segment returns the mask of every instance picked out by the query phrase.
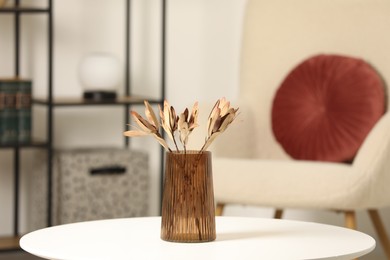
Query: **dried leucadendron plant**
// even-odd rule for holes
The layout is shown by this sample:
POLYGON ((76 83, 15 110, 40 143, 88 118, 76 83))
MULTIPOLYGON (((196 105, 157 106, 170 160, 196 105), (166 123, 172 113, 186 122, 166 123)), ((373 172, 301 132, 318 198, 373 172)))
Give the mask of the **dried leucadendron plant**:
MULTIPOLYGON (((187 107, 182 114, 177 115, 175 110, 165 99, 163 109, 159 105, 159 110, 160 122, 148 101, 144 101, 145 107, 145 114, 146 118, 144 118, 134 111, 131 111, 131 115, 137 124, 137 129, 124 132, 124 136, 133 137, 144 136, 151 135, 156 138, 159 143, 167 150, 171 152, 172 150, 162 136, 160 132, 160 127, 162 127, 174 144, 177 151, 180 151, 179 147, 176 140, 176 133, 178 133, 180 142, 182 145, 185 152, 186 150, 189 136, 196 127, 198 127, 198 112, 199 114, 198 101, 193 106, 190 114, 187 107)), ((205 151, 215 139, 218 136, 225 131, 234 120, 238 114, 238 108, 230 107, 230 102, 224 98, 220 98, 215 104, 208 118, 207 133, 204 144, 200 150, 200 152, 205 151)))

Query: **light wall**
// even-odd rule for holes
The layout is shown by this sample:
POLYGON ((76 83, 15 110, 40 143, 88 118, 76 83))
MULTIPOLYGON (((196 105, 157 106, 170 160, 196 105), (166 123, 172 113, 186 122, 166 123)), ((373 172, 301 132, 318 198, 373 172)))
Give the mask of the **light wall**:
MULTIPOLYGON (((234 100, 238 95, 240 39, 245 0, 168 0, 167 49, 167 99, 179 110, 191 105, 196 100, 210 102, 222 96, 234 100)), ((54 96, 59 97, 79 97, 83 91, 78 78, 78 65, 83 56, 90 52, 101 51, 113 53, 124 63, 124 22, 125 6, 123 0, 56 0, 54 4, 55 29, 54 66, 54 96)), ((161 0, 132 0, 132 37, 131 41, 132 51, 131 57, 132 85, 134 94, 147 94, 155 97, 159 97, 161 54, 161 0)), ((55 108, 55 148, 68 148, 118 146, 123 144, 122 132, 124 128, 124 109, 113 107, 93 108, 71 107, 73 108, 55 108)), ((47 42, 45 38, 47 19, 43 16, 26 15, 23 19, 22 54, 23 58, 22 75, 34 78, 34 94, 38 96, 46 95, 47 42)), ((12 151, 0 150, 0 235, 12 234, 12 151)), ((12 21, 10 17, 0 16, 0 76, 12 76, 12 29, 12 21)), ((152 215, 158 214, 159 160, 158 146, 154 140, 133 140, 132 147, 140 149, 152 147, 150 170, 152 181, 150 205, 152 215)), ((26 197, 28 193, 28 174, 36 149, 23 150, 21 218, 21 229, 26 231, 26 197)), ((343 225, 342 216, 332 213, 292 210, 285 217, 343 225)), ((227 207, 227 214, 235 215, 272 216, 271 210, 242 207, 227 207)), ((34 109, 34 135, 44 137, 46 126, 44 118, 45 109, 39 107, 34 109)), ((375 234, 364 213, 359 213, 363 222, 359 226, 369 233, 375 234)), ((390 212, 384 211, 387 230, 390 230, 390 212)), ((44 5, 45 1, 34 2, 26 0, 26 4, 44 5)))
MULTIPOLYGON (((245 1, 235 0, 169 0, 167 6, 167 82, 167 98, 179 111, 197 101, 213 101, 222 96, 234 99, 237 94, 241 20, 245 1)), ((56 0, 54 6, 54 97, 80 97, 82 90, 78 75, 78 66, 83 57, 90 52, 107 52, 115 54, 124 65, 125 35, 125 0, 70 0, 64 1, 56 0)), ((134 94, 159 97, 161 82, 161 0, 132 0, 131 35, 131 83, 134 94)), ((121 107, 80 107, 54 108, 54 140, 56 149, 64 149, 114 146, 119 147, 123 146, 124 111, 121 107)), ((22 19, 22 61, 21 75, 33 79, 34 96, 47 96, 47 20, 45 15, 25 15, 22 19)), ((0 153, 0 235, 12 234, 12 202, 13 196, 12 151, 2 149, 0 153)), ((152 182, 150 203, 151 207, 150 214, 157 215, 159 202, 159 147, 154 140, 149 139, 131 140, 133 148, 146 150, 151 146, 150 162, 150 170, 152 182)), ((0 58, 0 77, 13 76, 12 52, 13 48, 12 16, 0 16, 0 58)), ((21 196, 21 230, 27 230, 26 217, 28 209, 26 204, 29 188, 29 171, 34 163, 33 158, 40 149, 27 149, 22 152, 21 196)), ((44 138, 46 133, 45 107, 34 106, 34 136, 44 138)), ((27 5, 45 6, 45 0, 37 1, 26 0, 22 2, 27 5)), ((119 91, 123 92, 123 80, 119 91)))

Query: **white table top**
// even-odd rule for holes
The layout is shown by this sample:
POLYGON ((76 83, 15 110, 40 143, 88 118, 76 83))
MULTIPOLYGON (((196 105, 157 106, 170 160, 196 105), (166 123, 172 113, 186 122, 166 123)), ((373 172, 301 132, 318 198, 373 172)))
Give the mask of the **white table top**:
POLYGON ((199 259, 290 259, 351 259, 368 253, 375 248, 375 239, 363 233, 345 228, 321 224, 296 221, 256 218, 234 217, 217 217, 217 238, 214 242, 198 243, 177 243, 162 241, 160 237, 161 217, 148 217, 146 218, 136 218, 105 220, 85 222, 57 226, 34 231, 22 237, 19 243, 23 249, 35 255, 49 259, 96 260, 103 259, 107 260, 128 259, 199 259))

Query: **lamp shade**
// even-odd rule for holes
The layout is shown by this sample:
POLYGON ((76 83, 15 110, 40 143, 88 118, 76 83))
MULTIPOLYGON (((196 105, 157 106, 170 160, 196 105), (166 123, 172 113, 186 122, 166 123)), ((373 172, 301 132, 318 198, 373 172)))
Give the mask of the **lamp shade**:
POLYGON ((83 58, 80 64, 79 70, 79 74, 82 86, 85 91, 110 91, 115 92, 118 88, 120 80, 120 64, 118 58, 112 54, 108 53, 90 53, 83 58))

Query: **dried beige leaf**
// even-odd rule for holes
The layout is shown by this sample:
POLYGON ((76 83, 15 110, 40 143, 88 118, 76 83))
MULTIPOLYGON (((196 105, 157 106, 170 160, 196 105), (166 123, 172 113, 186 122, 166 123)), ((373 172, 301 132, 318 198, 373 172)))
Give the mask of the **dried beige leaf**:
POLYGON ((180 134, 180 140, 184 147, 186 147, 186 146, 188 142, 188 137, 190 133, 188 126, 188 125, 185 121, 184 123, 180 129, 179 128, 180 134))
POLYGON ((130 131, 126 131, 122 134, 124 134, 124 136, 133 137, 144 136, 148 135, 148 134, 142 131, 136 130, 128 130, 130 131))
POLYGON ((161 145, 166 149, 166 150, 171 151, 171 150, 165 140, 158 134, 154 134, 153 136, 155 137, 160 144, 161 145))
POLYGON ((198 102, 195 102, 192 109, 191 115, 188 121, 189 123, 189 127, 191 131, 195 128, 198 127, 198 115, 199 111, 198 102))
POLYGON ((169 118, 170 128, 172 132, 172 133, 177 130, 177 125, 178 117, 176 115, 175 109, 171 106, 169 110, 169 118))
POLYGON ((204 145, 201 150, 202 151, 203 151, 207 150, 209 146, 210 146, 217 136, 219 136, 219 134, 221 133, 217 132, 215 133, 207 139, 204 145))
POLYGON ((159 120, 157 118, 149 102, 145 100, 144 102, 145 106, 145 114, 148 120, 158 129, 160 126, 159 120))
POLYGON ((170 139, 174 140, 174 136, 172 130, 171 131, 169 120, 170 120, 169 107, 169 103, 166 101, 164 101, 164 104, 163 111, 160 106, 159 108, 160 112, 161 124, 164 130, 167 134, 170 139))
POLYGON ((220 116, 220 111, 222 110, 216 106, 211 114, 209 118, 208 130, 208 134, 210 137, 212 133, 215 128, 215 125, 217 121, 220 116))
POLYGON ((134 120, 141 129, 146 132, 152 132, 152 125, 149 123, 138 114, 137 112, 133 111, 132 110, 131 114, 134 120))

